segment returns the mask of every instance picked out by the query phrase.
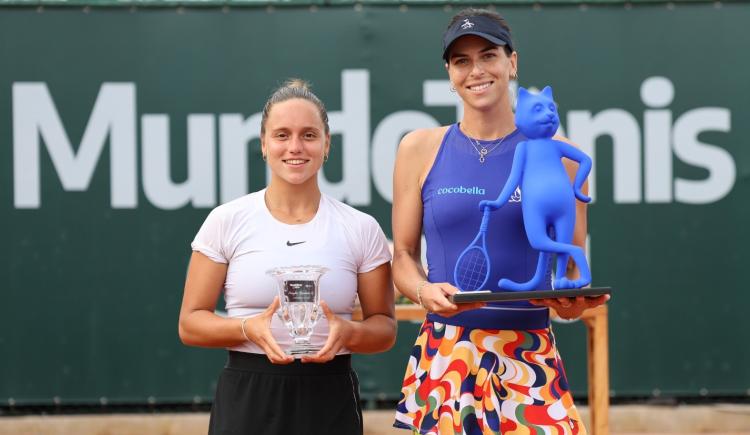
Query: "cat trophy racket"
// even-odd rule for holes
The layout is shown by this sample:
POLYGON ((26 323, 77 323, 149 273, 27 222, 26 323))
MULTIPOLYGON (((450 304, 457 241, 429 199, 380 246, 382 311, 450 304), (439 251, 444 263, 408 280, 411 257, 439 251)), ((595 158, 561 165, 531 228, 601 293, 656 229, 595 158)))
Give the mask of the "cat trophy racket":
POLYGON ((484 211, 481 223, 477 235, 458 257, 454 269, 454 281, 457 287, 462 291, 472 291, 482 289, 488 280, 490 273, 490 265, 489 256, 486 249, 486 234, 491 211, 487 206, 484 211))

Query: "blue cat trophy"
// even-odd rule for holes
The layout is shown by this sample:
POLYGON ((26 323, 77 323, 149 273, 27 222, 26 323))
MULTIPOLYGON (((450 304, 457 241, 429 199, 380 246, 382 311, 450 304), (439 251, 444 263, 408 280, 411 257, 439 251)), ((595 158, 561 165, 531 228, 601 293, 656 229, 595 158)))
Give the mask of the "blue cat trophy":
POLYGON ((559 126, 559 118, 551 89, 548 85, 538 94, 531 93, 523 87, 519 88, 515 120, 516 127, 529 139, 517 145, 509 177, 496 200, 484 200, 479 203, 480 211, 496 210, 506 203, 519 185, 522 196, 522 212, 525 229, 530 245, 541 252, 534 276, 528 282, 520 283, 501 278, 497 285, 502 289, 516 291, 534 290, 539 288, 545 273, 546 266, 552 253, 558 257, 553 289, 568 289, 579 288, 589 285, 591 281, 590 271, 583 249, 572 244, 575 222, 575 199, 588 203, 592 199, 580 191, 593 165, 590 157, 570 144, 552 139, 559 126), (576 161, 579 165, 572 187, 562 161, 563 157, 576 161), (565 275, 569 255, 573 258, 580 272, 580 279, 570 280, 565 275), (551 227, 554 232, 554 239, 548 234, 551 227))

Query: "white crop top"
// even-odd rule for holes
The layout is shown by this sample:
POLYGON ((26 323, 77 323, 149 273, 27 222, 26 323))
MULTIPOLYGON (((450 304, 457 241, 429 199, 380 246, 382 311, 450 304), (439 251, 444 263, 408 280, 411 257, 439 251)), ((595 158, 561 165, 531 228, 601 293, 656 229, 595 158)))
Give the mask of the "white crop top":
MULTIPOLYGON (((294 226, 280 222, 271 215, 265 204, 265 189, 247 195, 217 207, 208 215, 191 245, 193 250, 200 252, 215 262, 229 264, 224 285, 224 295, 228 317, 244 317, 256 315, 268 307, 277 294, 276 281, 265 272, 273 267, 303 265, 319 265, 330 269, 320 280, 320 296, 336 314, 350 320, 357 291, 357 274, 368 272, 389 261, 391 256, 384 233, 374 218, 322 193, 318 210, 312 221, 294 226)), ((291 346, 292 340, 281 320, 275 314, 271 323, 272 334, 283 350, 291 346)), ((329 325, 323 315, 318 321, 311 340, 313 344, 324 345, 329 325)), ((254 353, 264 353, 255 343, 248 342, 229 349, 254 353)), ((347 349, 339 353, 350 353, 347 349)))

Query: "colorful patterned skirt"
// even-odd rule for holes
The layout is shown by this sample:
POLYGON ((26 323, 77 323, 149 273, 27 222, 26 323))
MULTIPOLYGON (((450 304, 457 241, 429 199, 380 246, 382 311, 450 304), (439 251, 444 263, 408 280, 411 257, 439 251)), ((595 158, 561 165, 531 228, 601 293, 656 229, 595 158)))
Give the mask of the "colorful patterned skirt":
POLYGON ((446 435, 451 434, 487 435, 492 434, 587 434, 573 402, 551 328, 535 330, 497 330, 475 329, 427 321, 423 324, 408 363, 396 415, 395 427, 409 429, 420 434, 446 435))

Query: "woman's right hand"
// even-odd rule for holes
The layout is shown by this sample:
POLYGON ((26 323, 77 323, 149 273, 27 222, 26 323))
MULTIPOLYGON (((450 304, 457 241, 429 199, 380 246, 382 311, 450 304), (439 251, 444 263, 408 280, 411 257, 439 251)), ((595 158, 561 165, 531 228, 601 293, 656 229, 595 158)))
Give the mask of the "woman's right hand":
POLYGON ((270 327, 271 321, 280 305, 278 295, 269 307, 259 315, 253 317, 247 318, 244 323, 244 332, 249 339, 263 350, 270 361, 275 364, 288 364, 294 361, 293 357, 285 353, 274 339, 270 327))
POLYGON ((460 304, 455 304, 448 298, 459 291, 457 287, 445 282, 440 283, 428 283, 422 286, 419 292, 421 297, 422 305, 428 312, 434 313, 446 317, 451 317, 462 312, 477 309, 485 306, 485 303, 479 302, 460 304))

